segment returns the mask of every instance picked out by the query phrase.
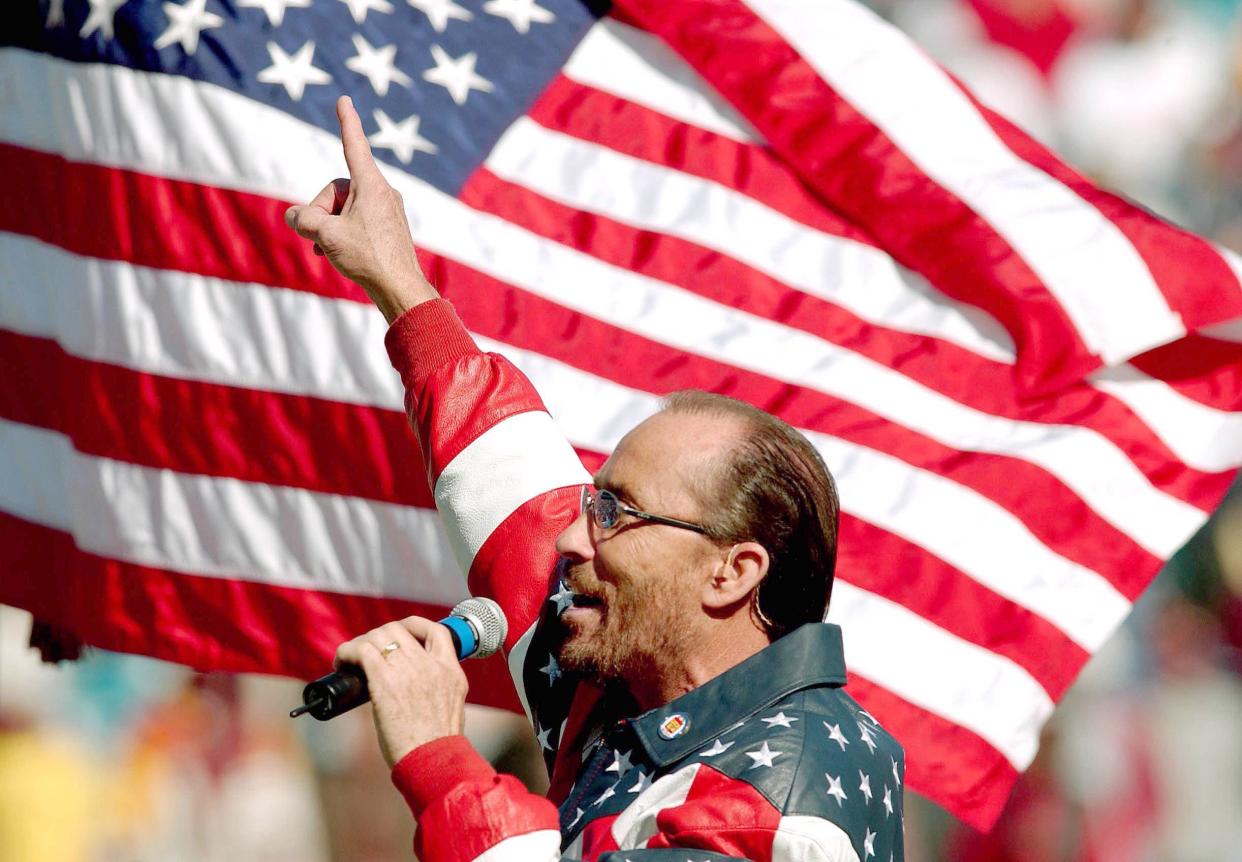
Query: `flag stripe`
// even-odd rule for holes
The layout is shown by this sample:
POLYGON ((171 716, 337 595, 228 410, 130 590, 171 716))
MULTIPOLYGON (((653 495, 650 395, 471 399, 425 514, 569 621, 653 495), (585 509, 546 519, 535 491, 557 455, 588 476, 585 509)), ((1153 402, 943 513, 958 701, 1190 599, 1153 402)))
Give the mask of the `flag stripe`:
MULTIPOLYGON (((842 439, 817 434, 813 439, 836 468, 850 511, 913 540, 1002 593, 1048 616, 1081 643, 1090 644, 1105 636, 1127 603, 1095 573, 1049 551, 1010 512, 976 493, 925 470, 913 469, 901 461, 842 439), (988 562, 990 552, 980 543, 954 538, 964 524, 985 525, 1006 540, 1006 561, 988 562), (904 492, 916 492, 908 505, 928 507, 929 520, 921 524, 898 516, 906 509, 900 498, 904 492), (953 530, 945 522, 943 500, 953 500, 962 513, 974 512, 953 530), (867 472, 877 470, 893 477, 894 486, 882 490, 867 472), (1079 598, 1063 604, 1052 599, 1067 587, 1079 598), (1097 616, 1092 609, 1114 608, 1118 611, 1097 616), (1093 620, 1088 629, 1081 628, 1087 620, 1093 620)), ((153 295, 147 305, 175 318, 162 331, 183 332, 192 345, 199 334, 228 330, 227 321, 246 319, 247 313, 228 313, 216 324, 209 315, 228 309, 228 299, 239 295, 244 301, 273 292, 217 282, 211 302, 157 301, 153 295), (193 317, 176 322, 193 308, 193 317)), ((577 445, 597 451, 610 451, 622 431, 655 408, 653 398, 648 407, 621 417, 608 407, 601 415, 614 435, 606 439, 596 429, 570 429, 570 438, 577 445), (574 436, 585 431, 590 437, 574 436)), ((601 381, 571 373, 571 382, 539 379, 540 368, 523 366, 541 391, 601 392, 601 381)), ((468 322, 481 323, 487 310, 494 315, 506 307, 476 291, 460 298, 468 322)), ((232 368, 225 379, 279 378, 296 365, 280 362, 248 372, 232 368)), ((618 376, 641 380, 652 371, 642 362, 618 369, 618 376)), ((299 315, 290 307, 280 330, 292 336, 299 332, 299 315)), ((1136 578, 1128 588, 1124 581, 1117 586, 1129 595, 1141 581, 1142 564, 1137 577, 1127 570, 1124 578, 1136 578)), ((580 325, 599 327, 601 338, 614 333, 611 327, 589 319, 580 325)), ((528 320, 554 320, 558 310, 550 308, 528 320)), ((750 399, 764 404, 771 396, 742 389, 750 399)), ((694 383, 695 364, 689 362, 686 383, 694 383)), ((722 369, 700 369, 701 374, 719 378, 722 369)), ((316 332, 306 349, 324 346, 316 332)), ((349 339, 349 330, 336 328, 333 337, 349 339)), ((311 295, 300 296, 303 303, 327 302, 311 295)), ((630 404, 636 396, 628 391, 618 404, 630 404)), ((574 354, 574 341, 557 344, 574 354)), ((92 316, 78 313, 78 319, 89 322, 92 316)), ((54 331, 29 333, 55 337, 54 331)), ((1065 505, 1072 505, 1073 496, 1065 496, 1065 505)), ((104 301, 88 299, 85 307, 104 301)), ((107 362, 117 357, 94 356, 107 362)), ((960 457, 946 452, 945 460, 960 457)), ((189 355, 206 352, 195 349, 189 355)))
MULTIPOLYGON (((72 357, 53 342, 0 331, 0 368, 9 367, 11 385, 0 390, 0 417, 69 435, 77 452, 152 467, 356 496, 431 508, 424 470, 401 413, 158 377, 72 357), (71 380, 80 397, 68 405, 55 400, 45 382, 49 379, 71 380), (143 404, 158 403, 167 423, 159 424, 145 414, 143 404), (382 467, 375 465, 371 452, 387 444, 390 455, 382 467), (39 378, 19 372, 24 368, 44 369, 39 378), (371 441, 372 429, 381 429, 382 442, 371 441), (194 424, 182 421, 186 415, 196 415, 194 424), (246 453, 264 453, 262 458, 246 458, 246 453), (289 428, 302 429, 291 438, 289 428)), ((986 589, 902 539, 846 514, 841 525, 841 567, 846 579, 867 590, 903 604, 950 632, 1009 658, 1026 668, 1051 695, 1063 692, 1086 657, 1084 651, 1038 615, 986 589), (918 578, 888 578, 888 567, 919 573, 918 578), (885 561, 884 571, 867 561, 871 554, 885 561)))
MULTIPOLYGON (((250 187, 281 188, 285 193, 306 182, 294 177, 339 173, 339 155, 329 135, 221 90, 168 76, 143 75, 115 67, 81 66, 10 49, 0 52, 0 67, 10 74, 32 78, 35 84, 48 75, 58 80, 63 88, 67 78, 83 94, 102 89, 98 104, 86 99, 79 110, 60 119, 72 129, 82 122, 77 145, 59 139, 55 123, 12 125, 0 118, 0 137, 20 143, 58 147, 69 155, 80 151, 98 160, 114 162, 120 160, 149 169, 165 168, 169 174, 183 175, 193 167, 199 179, 232 186, 244 178, 250 187), (238 116, 248 126, 273 130, 255 143, 296 138, 306 143, 291 154, 273 145, 273 152, 255 155, 253 146, 237 156, 235 165, 220 164, 222 152, 230 152, 227 140, 218 140, 220 132, 183 135, 178 125, 168 131, 175 138, 181 162, 169 164, 166 144, 139 134, 116 141, 107 135, 106 110, 111 111, 110 83, 121 94, 136 90, 145 101, 126 104, 126 111, 137 123, 153 101, 176 104, 206 102, 212 113, 226 112, 238 116)), ((359 297, 359 290, 343 280, 322 262, 285 256, 300 287, 359 297)), ((407 189, 407 200, 430 198, 428 210, 441 195, 417 184, 407 189)), ((204 230, 201 243, 188 243, 192 248, 209 248, 220 239, 204 230)), ((269 205, 271 225, 278 230, 280 205, 269 205)), ((58 114, 58 110, 30 114, 34 117, 58 114)), ((245 229, 233 232, 234 236, 248 236, 245 229)), ((148 116, 148 120, 158 128, 158 118, 148 116)), ((263 252, 248 257, 263 260, 263 252)), ((268 279, 260 277, 252 279, 267 283, 268 279)), ((444 205, 458 207, 455 201, 444 205)))
POLYGON ((91 553, 137 564, 235 580, 250 580, 282 586, 419 600, 439 605, 452 605, 466 595, 464 573, 458 569, 433 511, 226 478, 180 473, 75 452, 68 436, 27 425, 0 419, 0 473, 15 480, 0 486, 0 510, 51 528, 72 532, 79 547, 91 553))
POLYGON ((1179 318, 1169 306, 1140 256, 1111 222, 1056 180, 1017 157, 994 133, 947 74, 898 31, 859 4, 825 0, 829 15, 809 15, 805 0, 748 0, 748 5, 792 47, 836 93, 904 153, 930 181, 938 184, 983 218, 1025 261, 1066 311, 1088 348, 1110 364, 1186 334, 1179 318), (1124 316, 1115 313, 1120 302, 1128 309, 1124 316))
MULTIPOLYGON (((205 669, 283 674, 313 680, 329 671, 336 646, 370 628, 413 614, 437 620, 447 614, 450 607, 391 598, 299 589, 247 581, 198 576, 192 573, 132 564, 81 550, 70 534, 30 522, 0 511, 0 567, 6 574, 0 587, 0 600, 31 610, 38 617, 63 621, 88 643, 107 649, 144 654, 205 669)), ((503 663, 498 657, 464 663, 474 702, 509 709, 518 707, 503 663)))

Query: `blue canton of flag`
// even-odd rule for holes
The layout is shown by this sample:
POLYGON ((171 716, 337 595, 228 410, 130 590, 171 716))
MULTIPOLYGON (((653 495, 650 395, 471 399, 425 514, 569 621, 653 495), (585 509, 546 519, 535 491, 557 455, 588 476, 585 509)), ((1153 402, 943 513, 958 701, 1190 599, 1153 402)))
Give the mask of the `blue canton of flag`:
POLYGON ((377 158, 414 174, 450 194, 456 194, 509 125, 528 110, 602 11, 578 0, 489 0, 471 9, 450 0, 180 0, 176 3, 114 0, 54 0, 42 14, 30 8, 6 28, 0 43, 42 52, 77 62, 106 62, 150 72, 176 74, 217 85, 278 108, 326 130, 336 132, 335 98, 343 92, 353 97, 377 158))

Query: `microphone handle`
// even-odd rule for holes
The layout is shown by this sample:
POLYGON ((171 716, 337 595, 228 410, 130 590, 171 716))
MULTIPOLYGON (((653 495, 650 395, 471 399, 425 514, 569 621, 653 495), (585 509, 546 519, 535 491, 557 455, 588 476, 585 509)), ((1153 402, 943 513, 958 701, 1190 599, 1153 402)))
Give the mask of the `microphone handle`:
MULTIPOLYGON (((326 721, 351 710, 369 701, 370 696, 365 675, 361 668, 353 665, 343 665, 337 670, 307 684, 303 691, 303 705, 291 711, 290 716, 295 717, 308 712, 319 721, 326 721)), ((459 661, 473 654, 478 649, 478 640, 472 626, 461 617, 450 616, 438 622, 449 630, 459 661)))

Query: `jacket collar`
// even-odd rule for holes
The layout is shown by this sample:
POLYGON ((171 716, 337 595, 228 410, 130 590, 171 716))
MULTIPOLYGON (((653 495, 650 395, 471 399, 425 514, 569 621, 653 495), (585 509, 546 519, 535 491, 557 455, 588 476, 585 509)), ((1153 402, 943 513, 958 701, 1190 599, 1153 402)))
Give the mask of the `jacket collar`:
POLYGON ((640 715, 631 722, 635 734, 655 766, 659 768, 683 758, 755 713, 796 691, 818 685, 843 686, 846 680, 841 631, 834 623, 805 624, 706 683, 664 705, 640 715))

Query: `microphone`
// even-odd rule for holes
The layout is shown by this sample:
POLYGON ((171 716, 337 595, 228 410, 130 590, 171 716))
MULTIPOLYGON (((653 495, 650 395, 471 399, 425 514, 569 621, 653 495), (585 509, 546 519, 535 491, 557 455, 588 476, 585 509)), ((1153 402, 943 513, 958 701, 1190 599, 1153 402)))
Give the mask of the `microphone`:
MULTIPOLYGON (((451 614, 438 622, 448 628, 459 660, 487 657, 496 652, 503 643, 507 633, 507 621, 501 608, 495 601, 482 597, 472 597, 464 600, 454 607, 451 614)), ((302 692, 303 704, 290 712, 291 719, 309 712, 317 720, 326 721, 369 701, 370 697, 365 676, 361 668, 351 665, 344 665, 337 670, 308 684, 302 692)))

